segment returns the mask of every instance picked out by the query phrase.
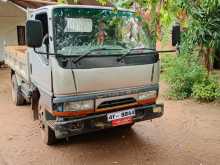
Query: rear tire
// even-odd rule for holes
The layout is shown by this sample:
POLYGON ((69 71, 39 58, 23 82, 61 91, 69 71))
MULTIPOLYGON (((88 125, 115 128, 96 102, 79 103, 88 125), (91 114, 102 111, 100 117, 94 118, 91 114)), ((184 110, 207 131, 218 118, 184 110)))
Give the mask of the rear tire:
POLYGON ((18 86, 17 79, 15 74, 13 74, 11 80, 11 84, 12 88, 11 86, 12 94, 12 100, 16 106, 20 106, 25 104, 25 100, 23 96, 22 95, 21 88, 22 87, 18 86))

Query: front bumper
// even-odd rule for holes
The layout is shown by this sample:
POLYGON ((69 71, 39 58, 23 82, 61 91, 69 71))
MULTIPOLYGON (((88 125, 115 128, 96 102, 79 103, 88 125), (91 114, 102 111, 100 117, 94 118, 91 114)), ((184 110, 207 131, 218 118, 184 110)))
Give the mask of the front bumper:
MULTIPOLYGON (((67 137, 81 134, 100 130, 113 127, 111 122, 107 122, 107 113, 103 113, 101 114, 97 114, 89 116, 76 119, 72 119, 68 121, 59 121, 61 122, 55 121, 48 121, 48 125, 55 131, 56 138, 63 138, 67 137)), ((147 120, 151 120, 155 118, 158 118, 162 116, 164 112, 164 105, 162 104, 154 104, 156 105, 152 105, 137 107, 135 109, 135 114, 137 114, 133 117, 133 121, 136 122, 147 120)))

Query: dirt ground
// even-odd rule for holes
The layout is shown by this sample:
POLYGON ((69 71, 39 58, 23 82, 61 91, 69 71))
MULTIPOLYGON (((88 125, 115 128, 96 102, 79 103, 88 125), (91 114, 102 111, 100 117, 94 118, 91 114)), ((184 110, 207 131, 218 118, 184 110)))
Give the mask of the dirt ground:
MULTIPOLYGON (((202 104, 196 103, 190 100, 184 101, 171 101, 165 100, 163 96, 159 99, 165 103, 165 115, 161 118, 156 120, 137 123, 129 130, 115 129, 77 136, 72 138, 67 143, 65 140, 61 141, 57 145, 50 147, 43 144, 41 140, 40 131, 38 121, 33 121, 30 107, 26 106, 22 107, 16 107, 12 104, 10 91, 9 74, 8 70, 0 70, 0 161, 0 165, 91 165, 112 165, 116 164, 123 165, 220 165, 220 105, 216 103, 208 104, 202 104)), ((163 83, 161 86, 161 93, 163 94, 166 87, 163 83)))

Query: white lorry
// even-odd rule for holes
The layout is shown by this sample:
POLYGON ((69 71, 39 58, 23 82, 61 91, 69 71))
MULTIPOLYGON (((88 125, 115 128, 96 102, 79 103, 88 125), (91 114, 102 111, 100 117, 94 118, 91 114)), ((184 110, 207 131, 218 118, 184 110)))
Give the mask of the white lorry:
MULTIPOLYGON (((151 120, 162 116, 164 107, 163 104, 156 104, 159 90, 160 63, 158 51, 151 45, 151 39, 144 21, 132 11, 121 9, 117 11, 110 7, 83 6, 73 5, 52 5, 37 9, 28 13, 28 19, 26 25, 26 40, 27 46, 8 46, 5 48, 6 56, 6 62, 11 69, 12 93, 13 102, 17 105, 23 105, 31 102, 34 118, 40 120, 43 140, 48 145, 54 144, 58 139, 93 131, 119 126, 131 127, 136 122, 147 120, 151 120)), ((174 29, 174 39, 178 39, 179 31, 174 29)))

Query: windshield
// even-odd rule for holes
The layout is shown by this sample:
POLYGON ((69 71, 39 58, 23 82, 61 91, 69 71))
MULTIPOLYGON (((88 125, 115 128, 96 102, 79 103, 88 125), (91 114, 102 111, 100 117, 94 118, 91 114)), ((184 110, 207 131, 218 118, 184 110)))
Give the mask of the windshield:
POLYGON ((81 55, 94 49, 103 48, 107 49, 105 51, 93 52, 96 54, 100 54, 109 55, 118 54, 133 48, 152 48, 151 40, 148 34, 147 25, 142 21, 141 17, 137 17, 135 13, 126 11, 119 11, 104 9, 75 8, 57 8, 53 10, 54 37, 55 51, 57 53, 65 55, 81 55))

